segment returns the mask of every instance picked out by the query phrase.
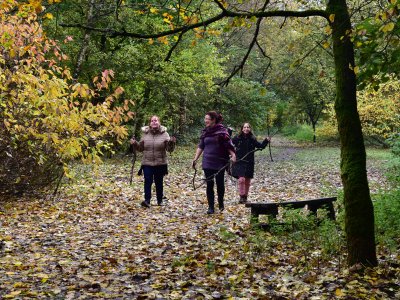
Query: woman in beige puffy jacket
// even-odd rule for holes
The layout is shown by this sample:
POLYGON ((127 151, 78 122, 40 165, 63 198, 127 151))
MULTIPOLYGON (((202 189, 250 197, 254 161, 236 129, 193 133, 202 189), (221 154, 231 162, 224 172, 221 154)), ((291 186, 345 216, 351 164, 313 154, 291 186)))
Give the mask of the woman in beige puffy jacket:
POLYGON ((138 151, 143 152, 142 165, 141 167, 144 175, 144 190, 145 198, 141 205, 145 207, 150 207, 151 192, 153 181, 155 184, 156 190, 157 204, 162 206, 163 196, 163 179, 166 174, 168 174, 167 159, 167 151, 171 153, 174 149, 176 140, 175 137, 170 138, 169 134, 167 132, 165 127, 160 125, 160 120, 158 116, 152 116, 150 120, 150 125, 142 128, 143 136, 138 143, 133 137, 130 142, 138 151))

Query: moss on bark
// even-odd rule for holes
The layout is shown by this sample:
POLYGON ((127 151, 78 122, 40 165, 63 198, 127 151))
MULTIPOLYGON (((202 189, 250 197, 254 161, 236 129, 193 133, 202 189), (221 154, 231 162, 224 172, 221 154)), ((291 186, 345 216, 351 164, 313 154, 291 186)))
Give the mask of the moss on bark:
POLYGON ((374 230, 374 219, 373 208, 368 185, 366 166, 366 155, 360 120, 357 109, 356 86, 356 77, 353 70, 354 64, 354 48, 349 35, 351 31, 351 24, 345 0, 329 0, 327 10, 330 15, 334 15, 334 22, 331 23, 336 77, 336 91, 335 108, 341 144, 341 175, 344 189, 345 223, 349 265, 361 264, 374 267, 377 263, 374 230))

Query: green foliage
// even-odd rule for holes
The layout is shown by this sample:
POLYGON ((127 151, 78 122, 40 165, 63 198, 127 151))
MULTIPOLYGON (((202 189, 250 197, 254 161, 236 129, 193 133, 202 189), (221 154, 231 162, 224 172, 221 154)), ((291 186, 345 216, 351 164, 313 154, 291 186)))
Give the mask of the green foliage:
POLYGON ((395 184, 395 186, 399 186, 400 184, 400 156, 398 151, 399 147, 399 138, 397 138, 396 143, 392 145, 392 151, 393 155, 392 157, 388 159, 388 170, 387 174, 386 174, 389 180, 395 184))
POLYGON ((356 26, 353 35, 358 68, 354 70, 358 76, 358 81, 361 87, 371 86, 375 89, 378 89, 380 84, 389 80, 394 73, 398 77, 400 70, 400 60, 398 59, 400 55, 400 41, 399 37, 400 29, 400 20, 399 16, 400 0, 392 0, 387 2, 382 6, 373 2, 368 17, 363 16, 356 26))
POLYGON ((395 156, 400 157, 400 133, 395 133, 389 138, 388 138, 387 142, 388 142, 392 149, 392 151, 395 156))
POLYGON ((245 122, 250 122, 254 130, 265 130, 267 126, 267 119, 269 116, 271 122, 275 119, 274 104, 277 100, 277 96, 273 93, 268 91, 261 85, 259 83, 247 81, 240 78, 234 78, 227 87, 222 89, 220 96, 214 108, 222 112, 227 124, 237 129, 245 122))
POLYGON ((311 126, 304 124, 302 125, 297 125, 287 126, 283 127, 282 132, 284 135, 289 137, 298 141, 302 141, 306 142, 308 141, 312 142, 313 140, 313 132, 311 126))
POLYGON ((222 226, 220 227, 220 231, 219 233, 222 240, 227 241, 235 239, 237 237, 233 232, 229 231, 227 227, 226 226, 222 226))
POLYGON ((324 219, 317 228, 318 236, 319 234, 319 239, 323 253, 327 259, 331 255, 340 255, 343 251, 345 243, 344 232, 338 225, 337 220, 336 222, 329 219, 324 219))
POLYGON ((392 249, 397 249, 400 244, 400 200, 400 189, 397 189, 387 192, 373 196, 374 209, 375 215, 375 219, 376 235, 377 243, 385 247, 392 249))
POLYGON ((259 229, 254 230, 252 235, 248 237, 253 251, 262 255, 270 251, 278 241, 285 240, 286 244, 294 246, 297 250, 301 249, 302 254, 306 259, 306 261, 299 261, 298 263, 312 264, 312 254, 318 253, 319 259, 329 261, 333 255, 340 256, 343 254, 345 242, 343 230, 338 226, 338 222, 327 219, 327 214, 325 210, 319 210, 317 217, 307 214, 304 210, 296 209, 288 209, 283 211, 278 221, 274 219, 270 222, 269 233, 259 229))

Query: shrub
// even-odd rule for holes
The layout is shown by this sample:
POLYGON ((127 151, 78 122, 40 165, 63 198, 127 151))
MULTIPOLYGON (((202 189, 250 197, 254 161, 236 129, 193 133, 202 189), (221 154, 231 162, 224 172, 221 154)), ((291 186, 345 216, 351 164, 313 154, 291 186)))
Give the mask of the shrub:
POLYGON ((400 190, 396 190, 374 196, 374 208, 375 216, 376 238, 378 244, 388 247, 392 249, 396 249, 400 244, 400 190))
POLYGON ((63 174, 68 175, 68 162, 75 159, 81 159, 85 162, 99 162, 102 151, 110 149, 114 140, 121 141, 126 138, 127 129, 119 125, 129 117, 125 113, 129 105, 125 100, 125 106, 112 108, 114 100, 124 92, 121 88, 117 88, 114 93, 106 98, 104 102, 94 105, 89 101, 100 92, 108 92, 109 83, 113 75, 112 71, 106 70, 98 77, 93 80, 93 85, 97 87, 96 91, 90 89, 87 85, 73 82, 68 69, 59 67, 57 63, 65 58, 56 42, 47 39, 37 18, 33 4, 21 4, 11 0, 0 6, 0 85, 1 89, 0 100, 0 179, 0 188, 3 193, 18 193, 35 190, 39 187, 48 186, 63 174))
POLYGON ((302 125, 295 125, 287 126, 282 129, 283 134, 292 138, 298 141, 313 141, 313 132, 311 126, 304 124, 302 125))

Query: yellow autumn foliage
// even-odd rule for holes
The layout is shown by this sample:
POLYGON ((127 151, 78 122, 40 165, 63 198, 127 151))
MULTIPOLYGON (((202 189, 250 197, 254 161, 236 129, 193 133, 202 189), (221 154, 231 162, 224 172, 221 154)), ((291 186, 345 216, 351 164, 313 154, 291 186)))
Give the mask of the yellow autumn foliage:
MULTIPOLYGON (((400 132, 400 86, 399 81, 394 79, 386 83, 381 84, 380 88, 376 91, 372 89, 368 88, 357 93, 358 103, 358 110, 364 135, 377 137, 381 139, 388 139, 393 133, 400 132)), ((319 136, 333 136, 337 135, 337 123, 335 117, 333 103, 327 107, 325 112, 329 117, 320 128, 316 129, 319 136)))
MULTIPOLYGON (((97 91, 91 90, 88 85, 77 83, 72 84, 71 71, 57 65, 56 61, 61 60, 65 57, 55 42, 47 39, 36 17, 39 2, 32 2, 24 4, 11 0, 0 8, 0 129, 1 133, 0 146, 6 150, 7 157, 3 155, 0 160, 15 160, 18 156, 18 149, 24 149, 24 156, 28 156, 36 162, 38 166, 46 164, 49 160, 53 160, 55 165, 62 166, 68 176, 68 162, 73 159, 81 159, 85 161, 98 162, 103 150, 110 149, 114 141, 120 142, 126 139, 127 129, 120 124, 130 117, 125 113, 129 106, 111 108, 114 100, 123 94, 123 89, 119 88, 106 98, 105 102, 95 105, 90 102, 91 98, 96 96, 97 91), (15 8, 25 13, 16 14, 11 12, 15 8)), ((107 90, 113 75, 113 71, 104 71, 101 76, 101 89, 107 90)), ((0 177, 5 177, 4 172, 13 171, 0 168, 0 177)), ((24 178, 18 177, 19 183, 24 178)))

